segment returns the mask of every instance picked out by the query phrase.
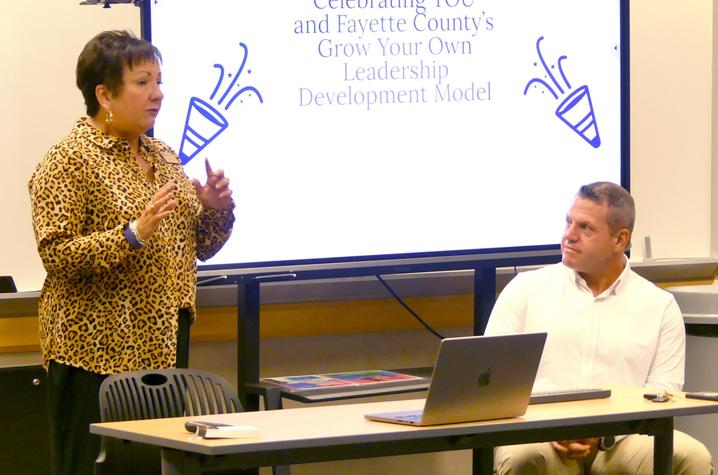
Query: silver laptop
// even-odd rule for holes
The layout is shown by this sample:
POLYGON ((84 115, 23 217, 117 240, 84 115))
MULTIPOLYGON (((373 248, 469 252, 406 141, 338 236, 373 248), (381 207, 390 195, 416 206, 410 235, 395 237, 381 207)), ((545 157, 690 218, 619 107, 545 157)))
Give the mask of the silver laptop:
POLYGON ((546 339, 546 333, 526 333, 522 334, 499 336, 482 336, 447 338, 441 341, 428 393, 423 409, 385 413, 365 414, 366 418, 370 420, 421 426, 515 417, 525 414, 546 339))

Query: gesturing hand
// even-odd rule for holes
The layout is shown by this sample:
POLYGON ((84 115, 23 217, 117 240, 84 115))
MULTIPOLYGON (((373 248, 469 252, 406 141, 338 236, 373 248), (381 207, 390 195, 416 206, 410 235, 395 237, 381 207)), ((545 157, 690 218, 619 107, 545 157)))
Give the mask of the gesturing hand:
POLYGON ((229 207, 231 203, 231 199, 232 191, 229 187, 229 179, 224 176, 224 171, 220 169, 216 171, 212 169, 207 159, 205 159, 205 164, 207 176, 207 182, 203 185, 196 179, 191 179, 194 185, 199 199, 203 206, 214 209, 225 209, 229 207))
POLYGON ((148 202, 137 221, 137 231, 141 240, 148 240, 156 230, 163 219, 170 215, 177 205, 173 195, 177 185, 173 182, 168 182, 157 191, 148 202))

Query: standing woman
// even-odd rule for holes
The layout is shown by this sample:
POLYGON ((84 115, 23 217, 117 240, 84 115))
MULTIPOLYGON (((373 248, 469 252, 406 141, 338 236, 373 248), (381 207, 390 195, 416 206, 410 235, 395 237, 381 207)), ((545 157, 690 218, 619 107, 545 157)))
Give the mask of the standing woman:
POLYGON ((160 53, 153 45, 124 31, 101 32, 87 43, 77 61, 76 82, 84 97, 88 116, 78 120, 68 136, 52 147, 36 169, 29 182, 34 228, 39 253, 47 273, 39 303, 40 333, 43 363, 48 372, 48 401, 54 474, 91 474, 99 448, 99 437, 89 435, 89 424, 100 420, 98 398, 99 386, 106 375, 124 371, 187 365, 187 352, 178 352, 178 331, 181 339, 195 313, 196 258, 206 260, 215 254, 229 238, 234 220, 232 193, 222 170, 213 170, 206 161, 207 183, 187 179, 176 153, 165 144, 144 134, 153 126, 162 103, 160 53))

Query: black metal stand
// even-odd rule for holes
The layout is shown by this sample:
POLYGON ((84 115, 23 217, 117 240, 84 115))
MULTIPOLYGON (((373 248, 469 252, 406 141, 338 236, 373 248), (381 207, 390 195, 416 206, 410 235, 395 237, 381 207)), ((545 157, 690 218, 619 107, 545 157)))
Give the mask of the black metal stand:
POLYGON ((495 302, 496 294, 496 267, 490 267, 488 268, 476 268, 474 271, 474 335, 483 335, 495 302))
MULTIPOLYGON (((474 335, 483 335, 496 299, 496 267, 488 268, 476 268, 474 271, 474 335)), ((493 448, 481 448, 473 450, 473 456, 472 473, 475 475, 482 475, 493 472, 493 448)))
POLYGON ((247 393, 244 388, 247 383, 257 383, 259 379, 260 353, 259 321, 260 317, 260 284, 256 282, 238 284, 237 326, 238 330, 237 359, 237 387, 241 403, 245 411, 255 411, 259 409, 259 395, 247 393))

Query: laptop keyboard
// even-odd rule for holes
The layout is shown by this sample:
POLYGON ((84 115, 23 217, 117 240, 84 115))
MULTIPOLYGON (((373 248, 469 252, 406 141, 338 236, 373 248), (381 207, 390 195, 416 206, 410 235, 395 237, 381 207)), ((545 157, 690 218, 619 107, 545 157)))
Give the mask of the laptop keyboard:
POLYGON ((611 389, 587 388, 575 388, 562 390, 533 392, 531 395, 529 404, 538 404, 558 402, 580 400, 606 398, 611 396, 611 389))

